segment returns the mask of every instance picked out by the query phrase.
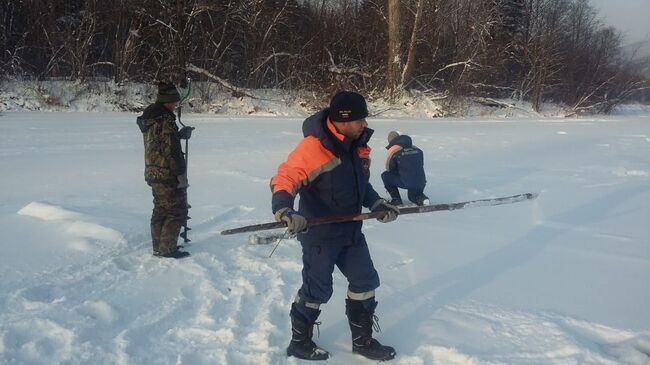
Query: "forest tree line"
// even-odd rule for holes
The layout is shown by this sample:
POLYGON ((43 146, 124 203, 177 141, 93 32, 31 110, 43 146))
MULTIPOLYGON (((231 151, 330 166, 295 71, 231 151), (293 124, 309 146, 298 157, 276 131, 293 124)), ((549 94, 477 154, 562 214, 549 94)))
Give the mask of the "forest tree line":
POLYGON ((271 88, 311 90, 329 93, 342 88, 355 89, 371 95, 395 96, 404 90, 414 89, 449 96, 473 96, 529 100, 537 111, 544 101, 564 103, 575 109, 607 112, 620 102, 634 98, 647 98, 647 76, 643 72, 644 62, 633 62, 621 49, 622 36, 617 30, 605 25, 589 0, 108 0, 4 0, 0 6, 0 73, 4 78, 65 79, 78 81, 108 79, 118 82, 155 82, 169 80, 182 84, 185 79, 216 81, 235 91, 241 88, 271 88))

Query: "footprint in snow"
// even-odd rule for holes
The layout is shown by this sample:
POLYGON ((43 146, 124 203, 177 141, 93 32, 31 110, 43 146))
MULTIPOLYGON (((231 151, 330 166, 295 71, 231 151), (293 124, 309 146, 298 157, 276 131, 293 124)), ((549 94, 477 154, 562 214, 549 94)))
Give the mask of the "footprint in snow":
POLYGON ((388 269, 393 270, 391 269, 396 269, 403 266, 407 265, 415 261, 413 260, 415 259, 407 259, 388 265, 388 269))
POLYGON ((22 298, 28 303, 36 303, 53 304, 57 302, 63 301, 65 297, 58 288, 47 285, 42 285, 23 290, 21 294, 22 298))

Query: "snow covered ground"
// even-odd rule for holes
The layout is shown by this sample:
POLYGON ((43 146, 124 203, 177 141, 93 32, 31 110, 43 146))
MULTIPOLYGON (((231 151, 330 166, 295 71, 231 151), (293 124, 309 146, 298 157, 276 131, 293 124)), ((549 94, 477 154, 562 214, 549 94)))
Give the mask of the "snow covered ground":
MULTIPOLYGON (((190 143, 191 258, 179 261, 152 258, 148 228, 152 197, 143 180, 142 138, 131 113, 6 113, 0 117, 0 229, 2 233, 0 265, 0 364, 301 364, 283 353, 290 337, 288 308, 300 283, 300 246, 296 240, 284 240, 269 259, 272 246, 248 244, 248 235, 220 236, 220 230, 272 220, 268 183, 277 166, 300 138, 301 118, 233 118, 185 114, 184 121, 197 128, 190 143)), ((539 199, 518 204, 405 216, 390 224, 369 221, 363 226, 383 285, 377 291, 382 342, 393 345, 399 354, 392 364, 650 364, 650 116, 624 116, 571 119, 511 119, 369 120, 376 133, 373 142, 373 184, 379 192, 386 134, 393 128, 409 134, 425 152, 429 197, 437 204, 539 191, 539 199)), ((351 354, 349 331, 344 313, 345 279, 336 271, 334 297, 322 310, 319 344, 333 353, 327 364, 369 364, 373 362, 351 354)))

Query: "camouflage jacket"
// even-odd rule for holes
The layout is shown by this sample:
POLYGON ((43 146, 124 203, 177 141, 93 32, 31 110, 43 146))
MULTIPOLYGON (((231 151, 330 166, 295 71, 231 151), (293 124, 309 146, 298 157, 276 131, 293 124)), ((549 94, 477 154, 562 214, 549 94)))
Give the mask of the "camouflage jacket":
POLYGON ((144 110, 143 114, 137 118, 137 123, 144 137, 145 169, 144 175, 147 183, 162 183, 176 186, 179 182, 178 177, 184 174, 186 170, 186 166, 182 150, 174 113, 169 110, 160 104, 152 104, 144 110))

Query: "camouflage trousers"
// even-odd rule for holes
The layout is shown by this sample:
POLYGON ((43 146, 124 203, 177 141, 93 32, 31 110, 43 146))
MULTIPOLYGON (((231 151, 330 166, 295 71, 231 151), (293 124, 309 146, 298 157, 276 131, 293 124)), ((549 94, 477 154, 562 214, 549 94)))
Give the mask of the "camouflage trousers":
POLYGON ((151 230, 153 249, 154 253, 164 254, 178 250, 177 242, 181 228, 186 224, 188 214, 187 193, 187 189, 181 189, 164 184, 150 184, 152 188, 153 200, 154 207, 151 218, 151 230))

